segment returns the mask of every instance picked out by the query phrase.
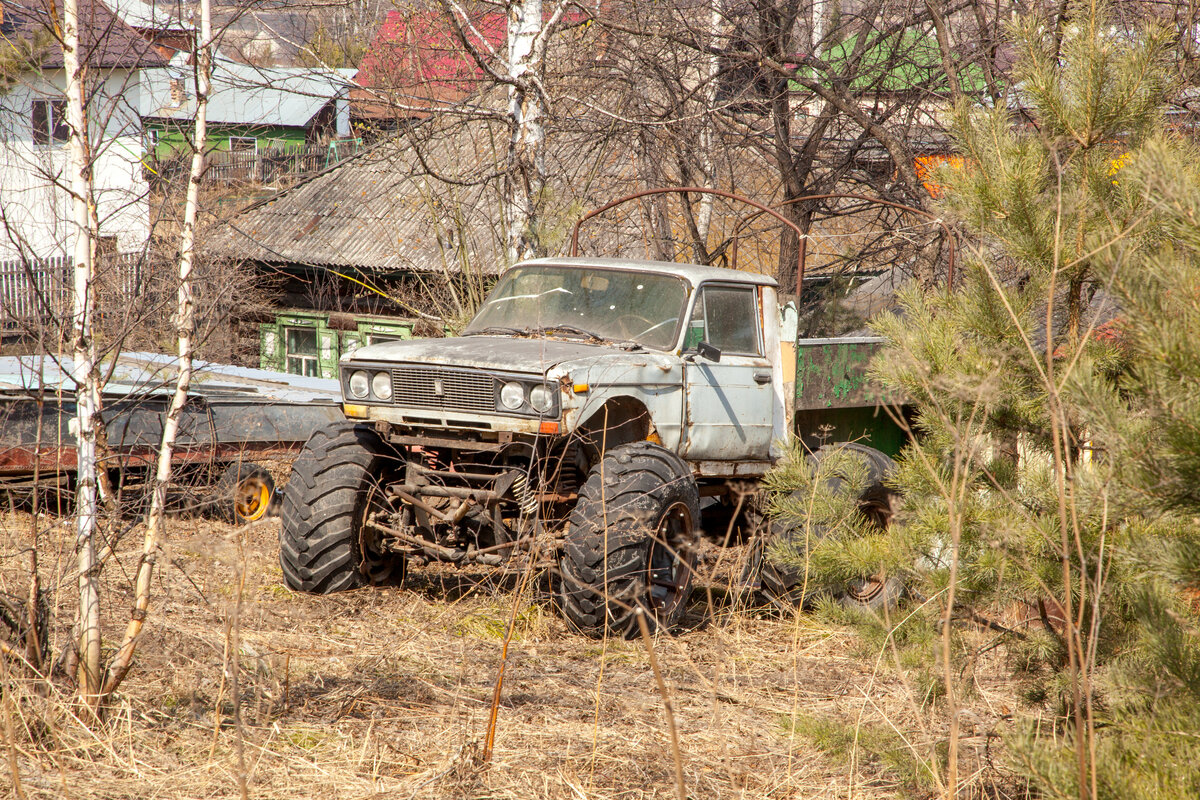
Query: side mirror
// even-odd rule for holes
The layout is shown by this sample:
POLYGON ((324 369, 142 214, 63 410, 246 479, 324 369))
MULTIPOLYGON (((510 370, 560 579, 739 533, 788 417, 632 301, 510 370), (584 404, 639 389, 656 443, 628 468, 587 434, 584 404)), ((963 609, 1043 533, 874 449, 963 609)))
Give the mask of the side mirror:
POLYGON ((699 356, 713 362, 720 362, 721 356, 721 350, 705 341, 701 341, 696 345, 697 352, 699 356))

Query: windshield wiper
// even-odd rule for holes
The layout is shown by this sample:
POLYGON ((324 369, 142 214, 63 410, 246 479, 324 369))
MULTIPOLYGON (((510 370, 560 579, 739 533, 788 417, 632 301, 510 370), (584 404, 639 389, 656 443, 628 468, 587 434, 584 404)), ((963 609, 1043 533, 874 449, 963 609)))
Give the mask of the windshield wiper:
POLYGON ((535 329, 535 331, 546 333, 555 332, 560 332, 583 336, 593 341, 605 341, 606 338, 594 332, 568 324, 556 324, 535 329))
POLYGON ((529 335, 533 330, 529 328, 521 328, 502 326, 489 326, 478 330, 466 332, 464 331, 463 336, 476 335, 507 334, 508 335, 529 335))

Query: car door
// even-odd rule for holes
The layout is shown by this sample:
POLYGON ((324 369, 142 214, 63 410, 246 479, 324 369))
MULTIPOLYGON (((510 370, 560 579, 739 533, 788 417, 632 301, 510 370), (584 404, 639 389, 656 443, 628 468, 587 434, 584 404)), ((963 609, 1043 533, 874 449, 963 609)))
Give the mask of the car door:
POLYGON ((743 284, 706 283, 696 292, 684 339, 685 418, 682 456, 693 461, 768 460, 773 429, 773 396, 771 362, 764 356, 760 287, 743 284), (719 360, 701 355, 701 342, 719 350, 719 360))

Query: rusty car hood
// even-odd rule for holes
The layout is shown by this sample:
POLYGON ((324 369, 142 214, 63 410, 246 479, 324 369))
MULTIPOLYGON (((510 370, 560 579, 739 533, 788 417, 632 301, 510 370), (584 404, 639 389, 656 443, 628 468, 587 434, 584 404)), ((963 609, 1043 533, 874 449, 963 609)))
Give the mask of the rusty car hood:
POLYGON ((557 339, 484 336, 477 335, 452 338, 435 338, 385 342, 357 349, 349 359, 354 361, 422 363, 464 367, 472 367, 526 373, 542 373, 563 362, 602 356, 634 355, 614 345, 557 339))

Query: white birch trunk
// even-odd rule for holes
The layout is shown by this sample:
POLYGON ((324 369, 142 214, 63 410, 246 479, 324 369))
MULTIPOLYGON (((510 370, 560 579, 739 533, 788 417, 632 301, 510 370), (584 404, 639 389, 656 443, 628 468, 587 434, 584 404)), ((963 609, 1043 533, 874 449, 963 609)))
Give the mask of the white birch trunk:
POLYGON ((93 710, 99 702, 101 644, 99 579, 96 573, 97 477, 95 419, 98 413, 94 350, 91 340, 94 306, 93 285, 95 244, 98 233, 93 227, 92 206, 94 202, 85 108, 84 66, 80 62, 78 0, 64 0, 62 19, 62 44, 66 81, 66 105, 69 130, 67 172, 69 179, 75 240, 72 297, 72 376, 75 386, 77 411, 74 423, 77 455, 76 508, 76 548, 79 572, 79 657, 78 690, 82 700, 93 710))
POLYGON ((534 226, 537 222, 538 208, 545 183, 545 168, 542 144, 544 137, 542 121, 544 103, 540 92, 530 86, 529 78, 536 79, 539 50, 536 46, 544 26, 542 0, 525 0, 509 5, 507 34, 507 76, 515 82, 508 85, 508 113, 512 124, 505 186, 504 208, 506 243, 506 257, 509 264, 534 255, 537 248, 534 226))
POLYGON ((150 508, 147 514, 143 551, 135 584, 135 604, 121 645, 114 659, 103 691, 106 696, 117 689, 130 667, 149 604, 150 585, 157 556, 165 512, 166 492, 172 473, 172 456, 182 411, 187 400, 193 369, 193 340, 195 329, 194 303, 192 292, 192 272, 195 255, 195 230, 198 208, 200 183, 205 162, 207 100, 210 93, 212 41, 210 0, 200 0, 200 31, 196 59, 196 108, 192 157, 180 241, 179 280, 175 318, 179 364, 175 389, 166 415, 157 461, 150 508))
MULTIPOLYGON (((703 176, 703 187, 711 189, 716 186, 716 170, 714 154, 715 140, 714 122, 716 111, 717 88, 720 66, 718 51, 721 21, 720 0, 712 0, 710 11, 710 27, 709 34, 711 50, 708 60, 708 71, 705 92, 706 111, 700 133, 700 165, 703 176)), ((715 199, 715 195, 710 194, 701 195, 697 224, 700 239, 707 252, 709 235, 715 199)))

